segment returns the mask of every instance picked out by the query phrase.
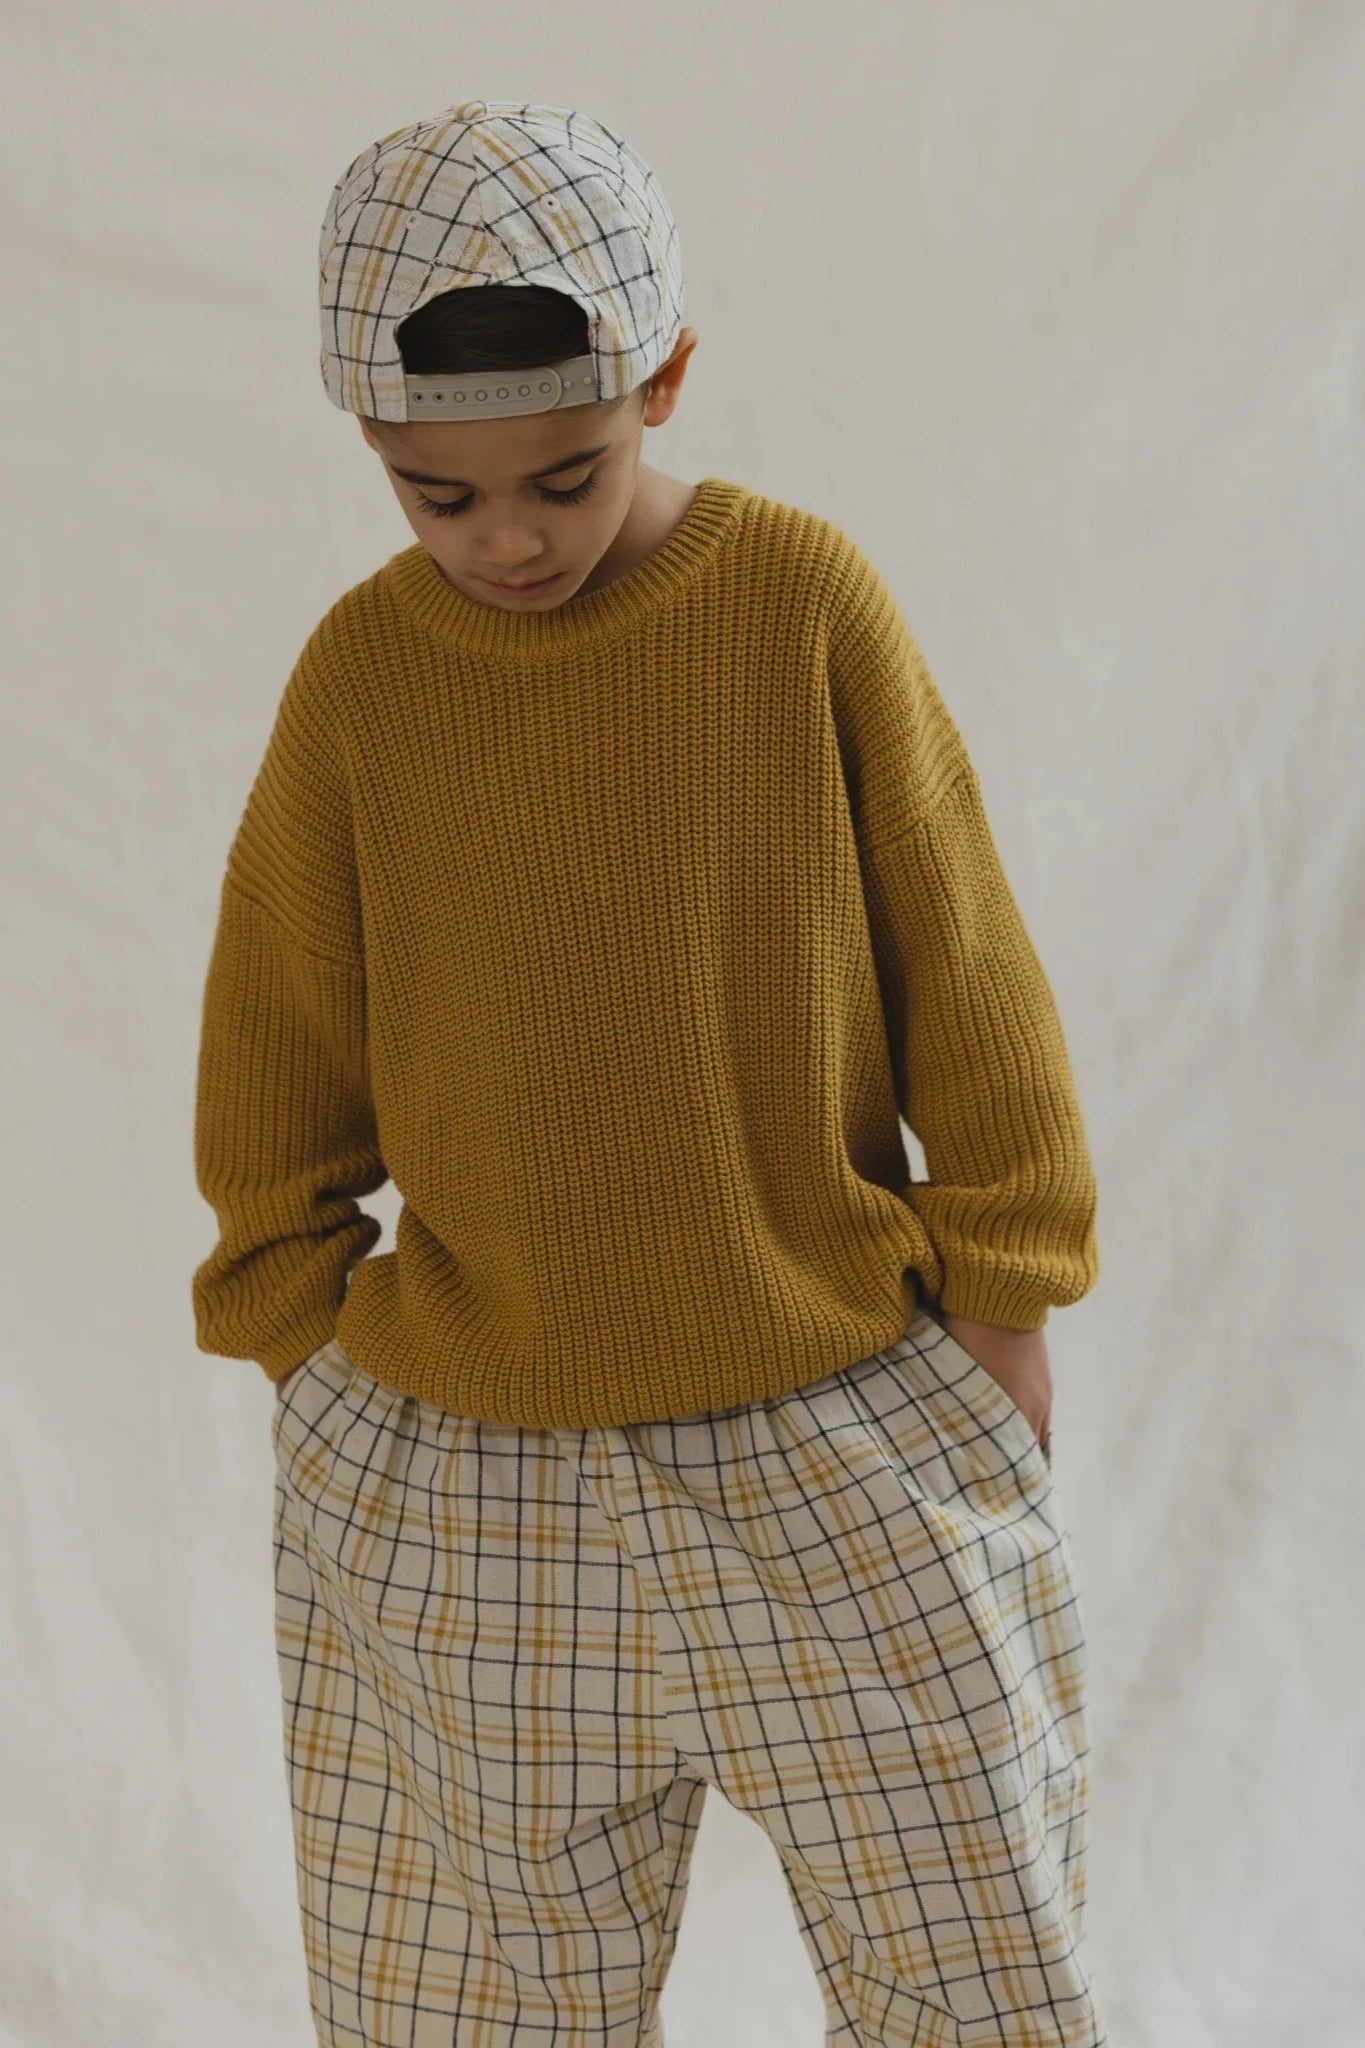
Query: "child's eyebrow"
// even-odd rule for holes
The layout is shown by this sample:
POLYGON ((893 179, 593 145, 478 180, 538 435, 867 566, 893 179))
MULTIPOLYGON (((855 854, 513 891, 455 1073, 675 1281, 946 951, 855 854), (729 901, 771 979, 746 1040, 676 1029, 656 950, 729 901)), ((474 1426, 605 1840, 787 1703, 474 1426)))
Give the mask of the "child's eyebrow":
MULTIPOLYGON (((550 466, 534 473, 524 480, 535 481, 575 467, 605 452, 611 443, 604 443, 566 456, 550 466)), ((440 476, 409 470, 390 464, 393 474, 407 481, 425 485, 459 486, 473 488, 461 479, 440 476)))

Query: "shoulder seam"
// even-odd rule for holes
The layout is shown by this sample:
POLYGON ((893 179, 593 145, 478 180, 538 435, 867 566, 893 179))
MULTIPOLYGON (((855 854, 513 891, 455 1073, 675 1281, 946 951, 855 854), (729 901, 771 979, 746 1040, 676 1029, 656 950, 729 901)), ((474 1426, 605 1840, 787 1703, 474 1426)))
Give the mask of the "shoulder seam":
POLYGON ((927 809, 917 818, 874 840, 865 839, 861 842, 867 854, 878 854, 921 832, 923 828, 932 822, 948 800, 954 796, 966 785, 976 788, 978 780, 974 764, 965 756, 958 770, 940 790, 927 809))
POLYGON ((363 963, 346 956, 336 955, 306 943, 297 936, 271 908, 243 886, 230 866, 224 873, 223 882, 241 902, 246 903, 296 950, 321 963, 363 978, 366 971, 363 963))

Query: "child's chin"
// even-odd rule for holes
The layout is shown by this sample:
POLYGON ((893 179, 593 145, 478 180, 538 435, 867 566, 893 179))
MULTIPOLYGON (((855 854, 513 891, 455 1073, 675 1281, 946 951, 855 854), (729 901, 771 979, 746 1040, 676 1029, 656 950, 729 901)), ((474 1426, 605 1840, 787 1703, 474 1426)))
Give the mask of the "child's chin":
POLYGON ((545 590, 532 592, 520 597, 510 592, 501 591, 490 585, 484 590, 484 599, 502 609, 514 610, 551 609, 564 602, 568 595, 572 595, 574 586, 566 572, 558 572, 545 590))

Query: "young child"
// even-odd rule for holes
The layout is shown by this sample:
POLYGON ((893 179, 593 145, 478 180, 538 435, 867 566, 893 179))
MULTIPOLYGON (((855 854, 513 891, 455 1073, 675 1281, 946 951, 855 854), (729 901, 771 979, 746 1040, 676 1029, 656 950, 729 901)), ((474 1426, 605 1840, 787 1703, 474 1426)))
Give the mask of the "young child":
POLYGON ((227 861, 203 1007, 194 1161, 220 1237, 192 1278, 199 1348, 257 1362, 275 1385, 277 1637, 303 1937, 318 2041, 340 2048, 662 2048, 660 2008, 707 1786, 758 1822, 775 1846, 825 2005, 829 2048, 1105 2048, 1082 1937, 1089 1795, 1086 1643, 1051 1457, 1046 1315, 1096 1282, 1095 1186, 1056 1006, 1001 868, 964 743, 872 562, 832 523, 715 475, 689 486, 640 461, 643 432, 673 415, 697 334, 684 326, 677 231, 651 170, 618 134, 572 110, 475 100, 388 135, 359 154, 333 190, 321 238, 322 375, 332 403, 356 416, 417 539, 335 602, 299 652, 227 861), (391 1252, 357 1199, 391 1178, 403 1199, 391 1252), (922 1142, 929 1178, 908 1177, 901 1117, 922 1142))

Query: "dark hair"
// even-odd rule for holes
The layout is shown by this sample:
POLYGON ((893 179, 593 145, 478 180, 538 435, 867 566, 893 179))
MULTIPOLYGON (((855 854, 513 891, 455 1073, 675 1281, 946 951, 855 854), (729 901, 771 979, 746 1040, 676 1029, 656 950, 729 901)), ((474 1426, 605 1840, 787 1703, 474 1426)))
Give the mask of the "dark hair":
POLYGON ((452 288, 436 296, 399 324, 398 339, 404 371, 414 374, 460 374, 483 371, 511 371, 533 368, 588 352, 588 318, 582 306, 559 290, 532 284, 452 288))

